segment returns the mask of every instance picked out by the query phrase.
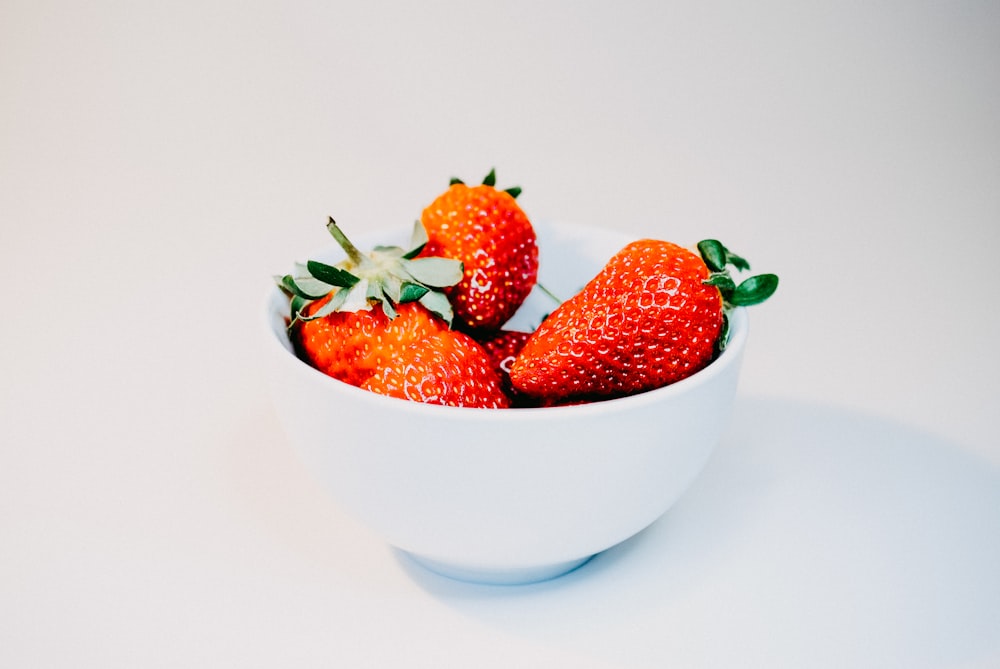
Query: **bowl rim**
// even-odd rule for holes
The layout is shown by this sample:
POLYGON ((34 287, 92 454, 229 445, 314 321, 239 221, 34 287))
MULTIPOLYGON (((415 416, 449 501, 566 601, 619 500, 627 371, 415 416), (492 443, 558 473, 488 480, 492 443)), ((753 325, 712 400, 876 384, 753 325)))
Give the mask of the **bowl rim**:
POLYGON ((284 327, 280 333, 274 327, 276 315, 285 323, 286 315, 277 311, 276 304, 287 304, 288 298, 276 285, 271 284, 266 294, 263 322, 266 348, 279 365, 285 366, 308 382, 328 386, 333 392, 344 393, 356 401, 372 403, 373 409, 408 414, 414 411, 426 419, 435 416, 492 422, 519 421, 539 421, 558 416, 564 418, 621 413, 669 400, 673 396, 682 395, 710 382, 738 362, 745 347, 749 331, 749 322, 745 307, 738 307, 729 312, 729 339, 723 351, 705 367, 690 376, 669 385, 628 396, 580 404, 549 407, 522 407, 499 409, 437 405, 381 395, 352 385, 332 377, 313 367, 298 357, 291 349, 291 342, 284 327))

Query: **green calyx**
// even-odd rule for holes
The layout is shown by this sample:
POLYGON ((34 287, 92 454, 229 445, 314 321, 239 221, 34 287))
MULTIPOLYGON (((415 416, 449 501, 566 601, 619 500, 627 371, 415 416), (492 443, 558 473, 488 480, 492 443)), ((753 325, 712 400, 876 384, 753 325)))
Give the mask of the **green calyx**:
MULTIPOLYGON (((496 188, 496 177, 495 168, 493 168, 482 181, 482 185, 488 186, 492 188, 496 188)), ((522 193, 522 187, 516 186, 502 190, 516 199, 522 193)), ((464 181, 456 177, 452 177, 450 180, 449 185, 464 184, 464 181)))
POLYGON ((377 246, 368 254, 361 253, 347 237, 331 217, 326 227, 348 257, 336 266, 311 260, 303 264, 297 262, 295 273, 275 278, 275 282, 291 299, 291 323, 319 318, 335 312, 355 312, 379 306, 390 320, 398 315, 396 305, 408 302, 418 302, 451 325, 454 312, 447 297, 441 289, 457 284, 464 274, 461 261, 438 257, 417 257, 427 243, 427 234, 419 220, 415 224, 409 250, 393 246, 377 246), (329 295, 330 299, 310 315, 305 310, 312 302, 323 299, 329 295))
POLYGON ((738 271, 750 271, 750 266, 748 261, 732 252, 717 240, 709 239, 698 243, 697 248, 703 260, 710 271, 710 277, 703 282, 718 288, 722 296, 724 305, 723 328, 718 341, 718 351, 724 350, 728 337, 729 313, 735 308, 755 305, 763 302, 775 293, 779 282, 777 275, 768 273, 751 276, 738 283, 734 279, 729 269, 730 265, 738 271))
POLYGON ((699 242, 697 246, 703 260, 710 271, 710 276, 703 283, 718 287, 728 308, 751 306, 765 301, 776 291, 779 280, 775 274, 763 274, 752 276, 737 284, 730 273, 729 265, 740 271, 748 271, 751 267, 745 259, 733 253, 717 240, 711 239, 699 242))

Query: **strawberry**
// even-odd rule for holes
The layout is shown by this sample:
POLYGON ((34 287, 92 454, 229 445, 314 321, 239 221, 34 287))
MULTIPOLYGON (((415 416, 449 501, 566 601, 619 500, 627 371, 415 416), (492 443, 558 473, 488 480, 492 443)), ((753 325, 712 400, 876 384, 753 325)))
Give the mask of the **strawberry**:
POLYGON ((491 361, 493 368, 499 376, 503 390, 511 399, 513 404, 518 405, 525 404, 523 396, 514 389, 510 381, 509 373, 511 365, 532 333, 510 330, 501 330, 493 335, 480 341, 491 361))
POLYGON ((537 280, 538 262, 537 238, 530 221, 515 200, 521 189, 499 190, 495 188, 495 172, 491 171, 481 185, 469 186, 454 178, 448 189, 423 210, 421 218, 429 239, 424 254, 456 259, 463 263, 464 273, 461 282, 444 290, 452 302, 458 327, 471 333, 490 333, 501 328, 511 317, 531 291, 537 280))
POLYGON ((290 331, 299 355, 316 368, 333 377, 372 392, 421 402, 484 408, 503 408, 510 405, 487 351, 466 334, 450 329, 453 313, 446 296, 439 289, 457 283, 463 274, 460 261, 420 255, 426 243, 426 234, 419 222, 414 230, 412 247, 409 252, 397 247, 376 247, 369 256, 361 253, 330 218, 327 228, 349 257, 337 266, 311 261, 298 268, 297 276, 276 277, 277 282, 291 297, 290 331))
POLYGON ((342 381, 358 386, 378 370, 390 365, 412 346, 447 328, 446 323, 416 302, 402 303, 397 308, 397 316, 391 319, 379 308, 351 312, 335 311, 317 319, 310 316, 329 302, 328 297, 306 306, 305 316, 293 329, 293 339, 300 356, 319 370, 342 381))
MULTIPOLYGON (((459 282, 462 275, 461 262, 435 257, 418 257, 426 242, 426 235, 419 224, 414 228, 413 248, 407 251, 397 247, 377 247, 368 255, 362 254, 330 218, 327 228, 348 255, 347 259, 336 266, 314 261, 299 266, 297 274, 276 277, 276 281, 291 297, 290 335, 301 358, 332 377, 362 387, 374 374, 399 366, 402 370, 425 343, 433 340, 433 350, 441 353, 453 338, 461 359, 470 363, 461 378, 454 376, 457 370, 449 368, 449 382, 458 388, 475 369, 465 336, 450 330, 453 309, 440 288, 459 282)), ((490 401, 489 406, 502 403, 498 380, 494 372, 493 380, 501 401, 490 401)), ((484 393, 471 394, 467 402, 483 402, 484 393)), ((488 362, 487 354, 476 344, 479 358, 488 362)), ((447 396, 449 403, 462 403, 461 399, 447 396)))
POLYGON ((679 381, 708 365, 725 342, 728 309, 764 301, 777 288, 777 277, 770 274, 751 277, 737 287, 726 266, 748 269, 750 265, 713 239, 698 244, 701 256, 669 242, 645 239, 631 243, 617 253, 580 293, 556 308, 527 341, 511 368, 510 380, 517 391, 555 403, 585 399, 605 399, 646 391, 679 381))
POLYGON ((468 335, 455 330, 442 330, 406 347, 395 356, 392 364, 384 365, 360 385, 364 389, 392 397, 433 404, 485 408, 507 408, 510 403, 502 388, 500 379, 489 356, 479 344, 468 335))

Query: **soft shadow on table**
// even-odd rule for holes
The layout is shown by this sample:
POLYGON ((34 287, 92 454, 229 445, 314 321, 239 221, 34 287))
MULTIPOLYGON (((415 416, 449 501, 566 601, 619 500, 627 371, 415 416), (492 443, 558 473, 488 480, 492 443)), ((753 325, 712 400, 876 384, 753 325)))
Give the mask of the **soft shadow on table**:
MULTIPOLYGON (((648 644, 649 620, 678 626, 686 636, 663 646, 708 661, 716 655, 713 638, 746 645, 747 658, 767 659, 769 635, 786 639, 781 657, 826 658, 823 666, 859 661, 875 666, 956 666, 1000 655, 1000 471, 952 443, 893 422, 847 410, 776 399, 740 397, 730 428, 699 481, 667 514, 638 536, 600 555, 575 572, 555 580, 526 586, 486 586, 462 583, 434 575, 397 553, 398 563, 426 592, 462 613, 520 636, 597 652, 613 644, 648 644)), ((651 646, 648 653, 643 658, 652 661, 657 651, 651 646)))

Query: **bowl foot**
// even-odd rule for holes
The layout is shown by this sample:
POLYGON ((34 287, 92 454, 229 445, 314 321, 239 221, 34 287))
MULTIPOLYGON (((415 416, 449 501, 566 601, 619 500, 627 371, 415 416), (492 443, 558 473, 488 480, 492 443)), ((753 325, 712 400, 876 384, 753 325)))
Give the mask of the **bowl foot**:
POLYGON ((448 563, 407 552, 404 552, 410 559, 424 568, 437 574, 456 580, 472 583, 492 585, 521 585, 535 583, 560 577, 580 567, 594 556, 557 563, 538 566, 511 568, 480 568, 448 563))

